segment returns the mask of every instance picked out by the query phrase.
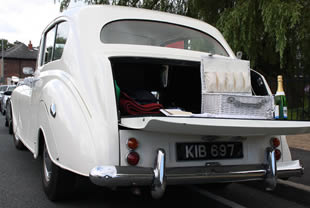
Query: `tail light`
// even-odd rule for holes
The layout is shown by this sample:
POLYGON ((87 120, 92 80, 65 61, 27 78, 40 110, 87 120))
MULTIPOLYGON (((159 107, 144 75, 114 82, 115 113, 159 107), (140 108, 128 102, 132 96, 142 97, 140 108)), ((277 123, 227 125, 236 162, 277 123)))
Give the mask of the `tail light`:
POLYGON ((280 146, 280 139, 275 137, 271 138, 270 142, 272 147, 276 148, 280 146))
POLYGON ((279 149, 275 149, 275 156, 276 160, 280 160, 282 155, 281 151, 279 149))
POLYGON ((139 145, 138 141, 134 138, 129 138, 127 141, 127 145, 129 149, 133 150, 137 149, 139 145))
POLYGON ((133 166, 137 165, 140 159, 140 157, 138 153, 133 151, 129 152, 127 156, 127 160, 128 164, 129 164, 133 166))

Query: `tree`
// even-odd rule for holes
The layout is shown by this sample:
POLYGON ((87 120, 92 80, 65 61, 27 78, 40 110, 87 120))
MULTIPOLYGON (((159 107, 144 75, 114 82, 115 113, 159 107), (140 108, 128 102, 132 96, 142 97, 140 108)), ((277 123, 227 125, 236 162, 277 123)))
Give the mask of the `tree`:
MULTIPOLYGON (((142 8, 156 10, 162 11, 179 14, 185 15, 187 10, 186 3, 187 5, 187 0, 73 0, 76 1, 83 1, 87 4, 109 4, 113 5, 126 6, 142 8)), ((62 11, 68 7, 71 1, 72 0, 59 0, 60 2, 60 11, 62 11)))
MULTIPOLYGON (((15 45, 11 43, 10 44, 8 40, 4 39, 3 40, 3 46, 4 48, 3 49, 6 50, 12 47, 13 46, 15 45)), ((0 51, 1 51, 2 50, 2 40, 0 40, 0 51)), ((1 52, 0 52, 0 56, 1 56, 1 52)))
POLYGON ((305 71, 305 66, 309 66, 309 58, 306 57, 309 50, 309 33, 310 13, 309 6, 310 2, 306 0, 233 0, 229 1, 225 0, 211 0, 207 1, 199 0, 193 0, 191 4, 195 11, 196 17, 215 25, 222 33, 234 51, 240 50, 245 52, 245 58, 250 59, 252 67, 259 70, 265 70, 264 73, 273 75, 284 71, 292 75, 298 73, 310 73, 310 71, 305 71))

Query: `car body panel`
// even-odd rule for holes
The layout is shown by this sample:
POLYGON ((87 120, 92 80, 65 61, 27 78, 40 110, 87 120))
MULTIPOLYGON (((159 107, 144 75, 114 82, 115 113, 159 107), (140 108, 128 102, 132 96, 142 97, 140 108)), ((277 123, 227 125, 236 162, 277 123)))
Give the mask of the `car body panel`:
MULTIPOLYGON (((175 157, 176 152, 175 143, 184 141, 191 142, 201 141, 202 137, 215 135, 220 136, 217 141, 230 141, 237 138, 244 144, 244 157, 240 159, 222 160, 221 164, 230 165, 261 163, 266 163, 266 147, 270 146, 270 138, 283 132, 289 134, 310 132, 308 123, 297 123, 286 121, 263 121, 228 119, 148 117, 130 118, 119 118, 118 110, 114 86, 113 70, 109 58, 114 57, 145 57, 164 60, 191 61, 200 62, 202 56, 211 55, 203 52, 151 46, 120 44, 105 44, 100 41, 99 35, 102 28, 107 23, 122 19, 150 20, 180 25, 202 31, 212 36, 223 46, 229 55, 228 59, 236 59, 235 55, 219 31, 210 25, 200 21, 185 17, 148 10, 107 6, 88 6, 66 12, 49 24, 43 32, 36 71, 27 84, 19 86, 13 92, 11 100, 14 133, 30 150, 36 158, 40 151, 40 142, 45 142, 52 161, 57 165, 65 169, 84 176, 88 176, 92 168, 99 165, 112 166, 129 166, 125 159, 129 151, 126 146, 127 139, 132 136, 141 138, 141 145, 138 151, 144 156, 138 165, 142 167, 152 167, 159 148, 165 149, 168 154, 167 167, 174 167, 203 165, 207 162, 196 161, 178 162, 175 157), (45 34, 55 25, 60 24, 64 21, 69 22, 69 31, 66 43, 61 58, 44 64, 43 57, 45 34), (39 133, 43 134, 44 141, 40 140, 39 133), (245 139, 239 136, 248 136, 245 139)), ((285 137, 281 137, 283 149, 285 156, 280 160, 290 161, 290 156, 285 137)), ((266 83, 270 95, 270 90, 266 83)))

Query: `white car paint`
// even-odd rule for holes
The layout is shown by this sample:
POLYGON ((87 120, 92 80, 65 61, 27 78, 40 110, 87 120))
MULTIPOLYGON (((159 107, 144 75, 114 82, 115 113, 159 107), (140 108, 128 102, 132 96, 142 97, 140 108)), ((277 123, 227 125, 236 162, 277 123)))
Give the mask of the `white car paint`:
MULTIPOLYGON (((284 133, 293 134, 310 132, 310 124, 306 122, 240 120, 229 119, 191 118, 168 118, 164 117, 124 118, 119 122, 118 117, 111 63, 108 57, 145 57, 193 61, 200 62, 201 56, 207 54, 202 52, 150 46, 137 45, 105 44, 100 41, 99 35, 103 26, 112 21, 123 19, 153 20, 181 25, 203 31, 216 39, 227 51, 230 59, 236 59, 235 55, 223 37, 217 29, 203 22, 189 18, 160 12, 139 9, 104 6, 91 6, 66 12, 49 24, 43 33, 41 42, 44 41, 44 35, 56 22, 67 21, 70 27, 67 41, 61 58, 46 64, 41 64, 43 45, 40 46, 37 68, 30 84, 17 87, 12 94, 13 125, 14 133, 28 148, 37 157, 39 153, 40 141, 40 131, 44 138, 50 156, 53 162, 63 168, 81 175, 88 176, 92 168, 99 165, 122 166, 129 166, 125 160, 126 156, 129 151, 126 146, 126 142, 129 137, 136 137, 141 142, 138 151, 142 157, 138 166, 152 168, 157 148, 164 148, 168 154, 166 167, 195 166, 205 165, 206 161, 178 162, 175 157, 175 143, 184 141, 199 142, 206 135, 219 135, 218 141, 229 141, 236 136, 243 136, 240 141, 244 143, 244 158, 235 160, 220 160, 221 164, 230 165, 263 163, 265 159, 265 149, 270 145, 269 141, 272 136, 284 133), (56 106, 56 117, 50 114, 52 104, 56 106), (130 128, 135 130, 121 130, 119 126, 130 128)), ((283 158, 278 163, 291 160, 290 153, 284 136, 281 136, 283 158)), ((267 86, 267 91, 271 93, 267 83, 263 80, 267 86)))

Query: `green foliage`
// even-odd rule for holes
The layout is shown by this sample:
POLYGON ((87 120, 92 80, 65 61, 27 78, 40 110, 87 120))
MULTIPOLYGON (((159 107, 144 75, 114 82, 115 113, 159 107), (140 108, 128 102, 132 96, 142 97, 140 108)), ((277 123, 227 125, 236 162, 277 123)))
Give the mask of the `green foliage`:
POLYGON ((275 76, 280 73, 284 73, 288 76, 304 75, 302 76, 310 75, 309 60, 310 41, 309 36, 310 17, 309 0, 233 0, 229 1, 225 0, 210 0, 206 1, 202 0, 192 0, 190 5, 195 14, 190 16, 201 19, 216 26, 222 33, 234 51, 243 51, 245 55, 243 58, 251 60, 251 66, 255 69, 266 75, 275 76))
MULTIPOLYGON (((13 46, 15 45, 11 43, 7 40, 5 39, 3 39, 3 40, 3 49, 6 50, 12 47, 13 46)), ((2 45, 2 41, 0 38, 0 57, 1 55, 2 45)))
POLYGON ((284 53, 287 46, 288 38, 290 30, 294 29, 294 28, 300 20, 302 6, 296 1, 270 0, 253 0, 249 1, 245 0, 238 0, 232 8, 225 9, 221 15, 217 23, 218 28, 222 30, 224 35, 231 44, 232 48, 236 50, 243 50, 248 55, 252 62, 253 66, 255 66, 259 56, 265 55, 258 52, 264 50, 260 47, 260 43, 265 42, 274 45, 275 52, 279 53, 279 59, 281 66, 283 66, 284 60, 284 53))
POLYGON ((61 12, 67 8, 68 8, 69 4, 70 4, 70 0, 59 0, 60 2, 60 10, 61 12))
POLYGON ((231 46, 235 51, 244 51, 249 57, 246 57, 251 59, 251 63, 254 65, 258 55, 257 53, 259 45, 256 44, 256 41, 259 40, 262 34, 262 28, 256 26, 260 26, 259 22, 260 20, 256 11, 257 6, 256 1, 250 1, 244 0, 242 1, 237 1, 234 7, 225 8, 221 14, 216 24, 216 25, 222 32, 224 36, 231 46), (254 44, 248 44, 252 42, 254 44))
MULTIPOLYGON (((74 0, 75 2, 78 1, 83 1, 88 4, 109 4, 113 5, 126 6, 142 8, 156 10, 162 11, 179 14, 185 15, 187 11, 187 0, 74 0)), ((60 11, 62 11, 68 7, 70 3, 71 0, 59 0, 61 5, 60 6, 60 11)))
POLYGON ((275 48, 277 53, 278 51, 280 56, 281 61, 281 65, 283 63, 284 51, 287 45, 290 30, 294 29, 299 22, 301 18, 301 13, 302 5, 297 1, 266 0, 262 0, 260 4, 261 15, 263 21, 265 32, 271 35, 271 37, 275 37, 276 41, 275 48))

